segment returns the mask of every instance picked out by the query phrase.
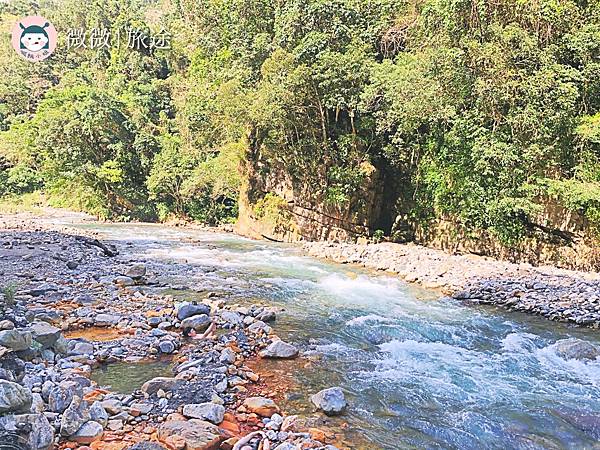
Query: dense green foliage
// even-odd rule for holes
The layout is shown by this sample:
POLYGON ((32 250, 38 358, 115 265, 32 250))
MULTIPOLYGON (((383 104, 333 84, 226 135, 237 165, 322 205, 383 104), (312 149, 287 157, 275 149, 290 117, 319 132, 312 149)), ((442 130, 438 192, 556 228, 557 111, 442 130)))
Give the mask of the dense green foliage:
POLYGON ((0 195, 43 189, 54 203, 83 208, 110 217, 163 219, 174 213, 213 223, 234 217, 245 159, 260 160, 261 170, 284 170, 299 188, 320 203, 340 210, 359 209, 365 183, 375 169, 385 182, 387 204, 379 221, 386 233, 393 233, 397 214, 419 223, 446 216, 473 230, 487 229, 509 244, 534 228, 543 204, 549 197, 600 226, 600 2, 596 0, 499 0, 491 3, 472 0, 291 0, 275 2, 264 0, 121 0, 82 2, 54 0, 36 10, 51 19, 58 29, 101 26, 115 30, 129 25, 154 31, 164 28, 173 33, 172 50, 134 50, 122 47, 104 51, 60 48, 50 60, 36 65, 19 60, 8 44, 7 31, 18 16, 34 11, 27 2, 2 5, 3 41, 0 57, 8 72, 0 83, 0 195))

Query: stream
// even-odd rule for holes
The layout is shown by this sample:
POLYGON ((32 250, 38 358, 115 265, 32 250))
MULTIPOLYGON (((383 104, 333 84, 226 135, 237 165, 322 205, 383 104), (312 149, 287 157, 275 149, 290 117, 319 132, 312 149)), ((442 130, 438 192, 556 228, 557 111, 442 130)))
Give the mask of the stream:
POLYGON ((517 313, 509 313, 493 308, 469 306, 406 283, 394 277, 356 267, 329 263, 304 256, 297 247, 242 238, 234 235, 150 225, 85 224, 77 226, 99 232, 102 239, 118 241, 122 254, 144 259, 161 281, 183 286, 166 292, 181 300, 202 299, 202 291, 214 291, 232 303, 266 302, 284 308, 273 325, 280 338, 298 345, 312 362, 304 365, 305 357, 293 362, 271 362, 273 370, 288 364, 291 392, 282 405, 287 414, 311 414, 309 395, 337 384, 345 390, 350 406, 345 415, 332 422, 345 425, 345 442, 358 449, 442 448, 457 449, 475 448, 522 449, 600 448, 600 361, 562 360, 555 351, 556 341, 573 336, 600 345, 598 331, 580 329, 517 313))

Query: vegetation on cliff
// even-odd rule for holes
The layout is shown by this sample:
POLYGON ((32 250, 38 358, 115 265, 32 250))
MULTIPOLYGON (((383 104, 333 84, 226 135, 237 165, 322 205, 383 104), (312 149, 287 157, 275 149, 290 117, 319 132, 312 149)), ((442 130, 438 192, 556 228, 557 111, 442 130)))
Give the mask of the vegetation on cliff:
POLYGON ((593 225, 600 227, 600 2, 596 0, 560 0, 479 2, 475 0, 292 0, 281 2, 258 0, 125 0, 99 1, 47 0, 34 9, 28 1, 0 5, 3 35, 0 59, 7 72, 0 83, 0 194, 6 197, 43 189, 51 203, 80 208, 113 218, 163 219, 174 213, 214 224, 236 217, 236 203, 245 167, 252 166, 256 176, 284 171, 297 190, 313 202, 343 211, 361 211, 362 188, 374 169, 380 176, 385 204, 374 223, 391 236, 400 225, 397 218, 423 225, 435 218, 450 217, 468 229, 489 231, 506 243, 516 242, 533 229, 546 229, 537 217, 548 198, 583 216, 593 225), (130 26, 153 33, 165 28, 172 36, 171 50, 133 49, 123 45, 101 50, 66 48, 66 29, 106 28, 115 33, 130 26), (35 65, 19 59, 9 44, 9 31, 19 17, 33 13, 44 15, 54 23, 60 34, 59 48, 49 60, 35 65))

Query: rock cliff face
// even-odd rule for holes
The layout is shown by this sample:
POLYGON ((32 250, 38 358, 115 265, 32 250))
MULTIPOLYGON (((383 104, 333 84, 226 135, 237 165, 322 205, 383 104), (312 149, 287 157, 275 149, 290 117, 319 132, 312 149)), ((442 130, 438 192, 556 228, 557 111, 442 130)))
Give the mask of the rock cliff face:
POLYGON ((260 160, 249 158, 246 169, 246 181, 241 191, 237 232, 246 236, 286 242, 307 241, 353 242, 367 243, 374 234, 383 232, 398 242, 411 242, 453 253, 471 253, 516 262, 526 262, 535 265, 549 264, 564 268, 584 270, 600 270, 600 240, 584 217, 559 205, 551 199, 538 199, 543 211, 530 223, 528 236, 512 246, 505 244, 489 232, 468 230, 451 217, 436 219, 422 224, 407 219, 411 201, 402 197, 402 187, 390 176, 386 177, 383 170, 374 167, 360 189, 344 207, 328 205, 323 196, 325 177, 319 182, 314 173, 300 181, 295 180, 283 166, 268 165, 260 160))

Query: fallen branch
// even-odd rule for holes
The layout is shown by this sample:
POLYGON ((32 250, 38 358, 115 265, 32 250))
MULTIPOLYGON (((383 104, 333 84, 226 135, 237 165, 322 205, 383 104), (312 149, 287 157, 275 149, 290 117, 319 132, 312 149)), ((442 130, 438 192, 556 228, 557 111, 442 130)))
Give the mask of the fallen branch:
POLYGON ((98 239, 86 237, 87 236, 76 236, 76 239, 83 242, 86 245, 90 246, 94 246, 100 248, 106 256, 113 257, 119 254, 115 247, 112 248, 98 240, 98 239))

